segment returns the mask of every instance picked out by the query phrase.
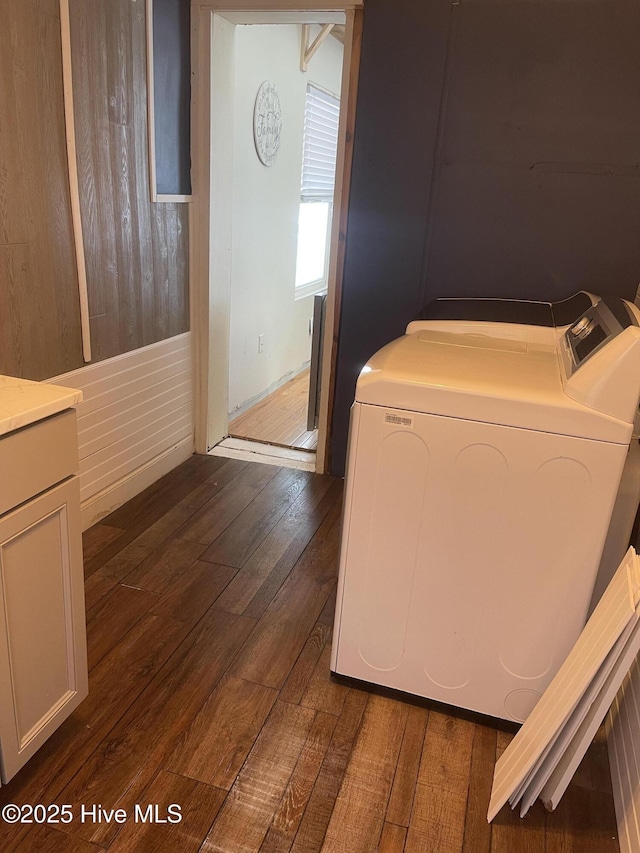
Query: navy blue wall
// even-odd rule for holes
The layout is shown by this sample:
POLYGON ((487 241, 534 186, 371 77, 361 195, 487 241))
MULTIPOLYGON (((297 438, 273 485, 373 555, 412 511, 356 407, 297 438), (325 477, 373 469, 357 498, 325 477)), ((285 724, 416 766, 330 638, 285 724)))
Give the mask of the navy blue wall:
POLYGON ((463 0, 455 4, 442 0, 366 0, 338 354, 331 455, 332 474, 343 475, 350 407, 359 370, 372 352, 399 335, 424 303, 438 296, 498 296, 552 300, 562 298, 581 288, 633 298, 640 276, 640 4, 625 0, 463 0))

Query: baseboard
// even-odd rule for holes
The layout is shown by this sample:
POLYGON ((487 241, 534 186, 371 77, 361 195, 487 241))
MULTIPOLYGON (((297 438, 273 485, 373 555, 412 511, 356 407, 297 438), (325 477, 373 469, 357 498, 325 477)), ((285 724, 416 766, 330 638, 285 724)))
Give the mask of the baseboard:
POLYGON ((189 438, 182 441, 174 447, 170 448, 82 503, 81 508, 82 529, 85 530, 125 503, 190 457, 193 452, 193 440, 189 438))

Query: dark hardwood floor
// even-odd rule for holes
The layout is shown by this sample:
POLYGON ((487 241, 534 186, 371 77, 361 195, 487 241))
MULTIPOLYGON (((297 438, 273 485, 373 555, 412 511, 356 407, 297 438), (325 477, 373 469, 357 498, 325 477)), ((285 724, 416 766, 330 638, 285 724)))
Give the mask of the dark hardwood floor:
POLYGON ((606 748, 601 737, 594 743, 556 813, 547 814, 539 803, 523 821, 505 807, 491 827, 485 819, 495 759, 511 737, 494 725, 337 683, 328 676, 339 542, 342 482, 307 473, 227 459, 195 456, 84 534, 90 678, 90 696, 12 781, 0 790, 1 803, 71 805, 75 820, 68 824, 0 826, 0 850, 55 853, 189 852, 397 853, 613 853, 618 850, 606 748), (181 806, 181 823, 136 822, 136 806, 158 806, 158 817, 166 819, 170 804, 181 806), (82 806, 100 808, 101 821, 82 818, 82 806), (107 820, 109 810, 125 809, 125 823, 107 820))

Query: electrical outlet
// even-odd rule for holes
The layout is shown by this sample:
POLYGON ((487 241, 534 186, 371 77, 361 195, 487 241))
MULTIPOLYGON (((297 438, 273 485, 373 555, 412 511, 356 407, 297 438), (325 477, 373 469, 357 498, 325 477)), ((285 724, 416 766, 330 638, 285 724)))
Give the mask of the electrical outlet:
POLYGON ((258 354, 262 354, 264 347, 264 334, 262 334, 258 336, 258 354))

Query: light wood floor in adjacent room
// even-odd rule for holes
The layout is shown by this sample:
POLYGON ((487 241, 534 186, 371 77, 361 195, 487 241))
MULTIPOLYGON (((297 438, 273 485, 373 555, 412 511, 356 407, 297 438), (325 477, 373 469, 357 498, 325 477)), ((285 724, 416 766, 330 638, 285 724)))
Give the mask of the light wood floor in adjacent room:
POLYGON ((330 641, 336 587, 342 483, 326 476, 218 457, 195 456, 84 534, 90 677, 90 696, 12 781, 0 789, 1 803, 71 804, 75 816, 71 825, 0 825, 0 850, 55 853, 197 853, 276 853, 375 853, 615 853, 618 849, 606 749, 601 739, 593 745, 556 813, 547 814, 539 803, 523 821, 505 807, 491 827, 485 820, 495 758, 511 737, 491 723, 333 682, 329 674, 330 641), (134 805, 157 805, 162 819, 169 803, 182 806, 181 824, 135 823, 134 805), (81 804, 126 809, 126 824, 80 820, 81 804))
POLYGON ((232 437, 254 440, 276 445, 314 451, 317 446, 317 430, 308 431, 306 427, 309 385, 309 369, 307 369, 229 423, 229 433, 232 437))

